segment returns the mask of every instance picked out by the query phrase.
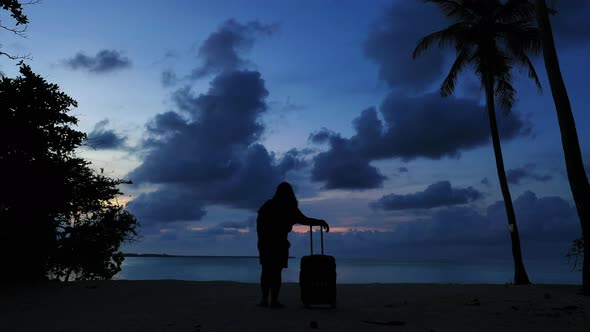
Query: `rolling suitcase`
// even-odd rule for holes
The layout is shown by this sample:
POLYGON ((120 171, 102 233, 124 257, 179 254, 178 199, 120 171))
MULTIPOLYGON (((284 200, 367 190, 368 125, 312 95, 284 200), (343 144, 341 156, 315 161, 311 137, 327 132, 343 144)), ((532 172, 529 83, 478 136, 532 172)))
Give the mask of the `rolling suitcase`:
POLYGON ((301 260, 299 280, 301 293, 301 300, 306 307, 313 305, 324 304, 336 307, 336 264, 334 256, 324 255, 323 236, 323 231, 320 226, 321 246, 321 255, 314 255, 313 252, 312 226, 310 226, 311 255, 302 257, 301 260))

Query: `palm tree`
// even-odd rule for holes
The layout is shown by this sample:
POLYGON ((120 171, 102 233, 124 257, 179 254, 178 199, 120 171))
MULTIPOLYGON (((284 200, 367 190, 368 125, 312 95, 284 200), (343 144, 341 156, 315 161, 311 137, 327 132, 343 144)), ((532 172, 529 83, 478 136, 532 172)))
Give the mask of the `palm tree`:
POLYGON ((527 2, 520 0, 509 0, 504 3, 499 0, 420 0, 436 4, 453 22, 449 27, 429 35, 420 40, 413 54, 414 59, 437 42, 439 47, 454 46, 457 56, 447 76, 440 87, 441 95, 446 96, 453 94, 458 76, 467 66, 472 66, 485 90, 486 105, 498 175, 508 220, 514 261, 514 284, 530 284, 524 265, 521 252, 519 235, 512 201, 506 177, 496 117, 495 102, 508 112, 514 104, 516 91, 512 85, 512 77, 511 72, 514 66, 522 66, 540 90, 540 83, 535 70, 526 52, 538 53, 540 49, 537 30, 534 24, 534 8, 527 2))
POLYGON ((581 224, 584 253, 582 266, 583 284, 582 292, 586 295, 590 295, 590 185, 584 167, 574 119, 570 102, 560 69, 559 61, 555 47, 551 25, 545 0, 535 0, 537 24, 539 28, 545 65, 551 88, 559 124, 569 183, 581 224))

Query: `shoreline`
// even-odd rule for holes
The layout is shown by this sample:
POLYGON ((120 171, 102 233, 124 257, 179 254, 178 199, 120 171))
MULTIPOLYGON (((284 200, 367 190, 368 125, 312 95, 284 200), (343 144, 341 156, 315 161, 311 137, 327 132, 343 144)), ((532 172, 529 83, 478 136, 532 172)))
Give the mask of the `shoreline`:
MULTIPOLYGON (((513 261, 501 260, 472 262, 447 260, 443 261, 423 260, 383 260, 343 258, 337 260, 337 279, 339 283, 416 283, 436 283, 505 284, 513 281, 513 261)), ((116 279, 141 280, 179 279, 185 280, 206 281, 227 280, 252 283, 260 282, 260 266, 257 258, 230 258, 226 259, 210 258, 141 258, 129 257, 124 261, 121 272, 116 275, 116 279)), ((553 284, 581 284, 581 273, 573 270, 563 262, 551 262, 543 261, 529 261, 527 267, 534 283, 553 284)), ((282 271, 283 282, 299 282, 300 263, 298 259, 289 259, 289 267, 282 271)))
POLYGON ((286 308, 278 310, 256 307, 259 297, 259 286, 255 283, 224 281, 207 282, 172 280, 114 280, 65 283, 47 282, 29 285, 0 284, 0 312, 3 318, 0 322, 0 331, 184 331, 192 332, 211 331, 302 331, 317 327, 325 331, 382 331, 396 329, 407 331, 520 331, 524 330, 545 331, 588 331, 590 327, 590 297, 578 296, 579 285, 546 284, 519 286, 495 284, 433 284, 403 283, 338 284, 338 308, 312 310, 304 308, 299 299, 299 287, 297 283, 284 283, 280 297, 286 308))

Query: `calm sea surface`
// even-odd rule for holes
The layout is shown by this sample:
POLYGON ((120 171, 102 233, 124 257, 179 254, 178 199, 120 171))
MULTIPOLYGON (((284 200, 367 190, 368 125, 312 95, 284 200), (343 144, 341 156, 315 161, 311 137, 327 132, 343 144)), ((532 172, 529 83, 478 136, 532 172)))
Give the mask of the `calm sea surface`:
MULTIPOLYGON (((493 283, 502 284, 511 282, 513 273, 512 262, 499 260, 474 262, 446 261, 410 261, 347 259, 337 258, 337 278, 339 283, 493 283)), ((259 282, 260 271, 259 258, 229 257, 127 257, 123 264, 122 270, 114 279, 143 280, 170 279, 202 281, 224 280, 255 283, 259 282)), ((565 259, 561 261, 541 261, 529 260, 524 262, 532 283, 581 284, 581 273, 572 271, 570 266, 565 259)), ((283 270, 283 282, 298 282, 299 258, 291 258, 289 262, 289 268, 283 270)))

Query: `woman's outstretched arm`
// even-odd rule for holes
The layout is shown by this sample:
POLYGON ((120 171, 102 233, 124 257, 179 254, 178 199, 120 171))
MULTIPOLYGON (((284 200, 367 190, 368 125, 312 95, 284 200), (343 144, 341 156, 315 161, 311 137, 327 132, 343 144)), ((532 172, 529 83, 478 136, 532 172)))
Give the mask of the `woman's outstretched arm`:
POLYGON ((297 223, 300 224, 310 226, 320 226, 328 232, 329 232, 329 226, 327 222, 325 220, 321 219, 310 218, 306 216, 298 209, 297 210, 297 215, 298 213, 297 219, 297 223))

